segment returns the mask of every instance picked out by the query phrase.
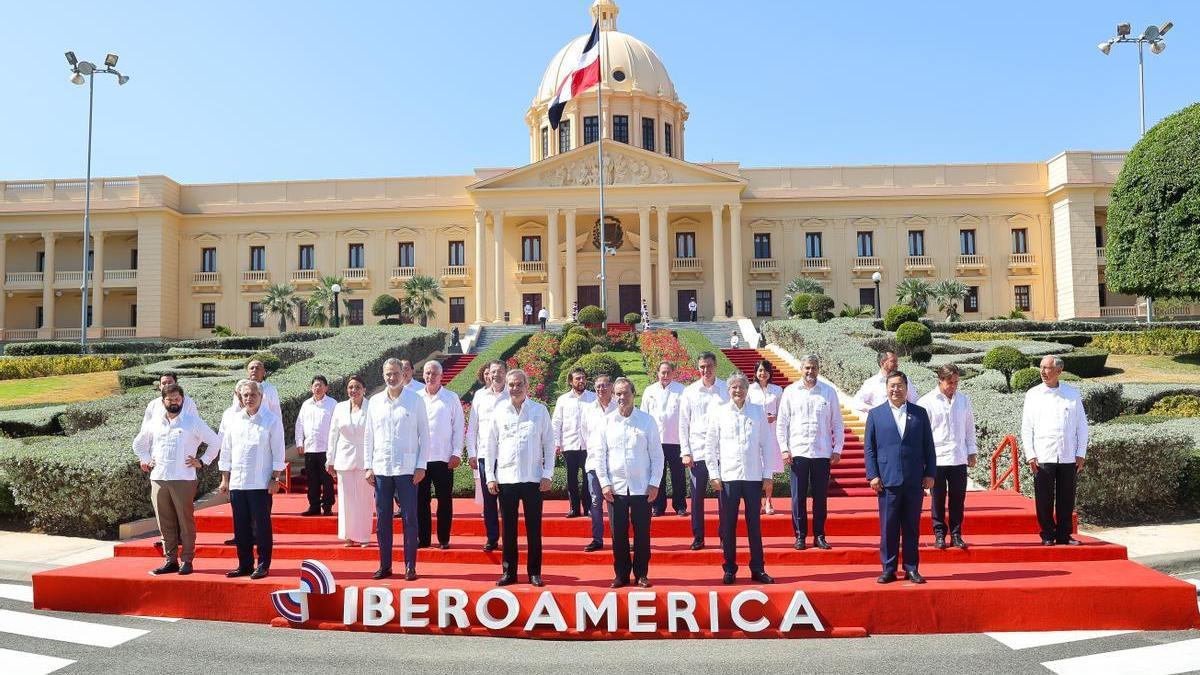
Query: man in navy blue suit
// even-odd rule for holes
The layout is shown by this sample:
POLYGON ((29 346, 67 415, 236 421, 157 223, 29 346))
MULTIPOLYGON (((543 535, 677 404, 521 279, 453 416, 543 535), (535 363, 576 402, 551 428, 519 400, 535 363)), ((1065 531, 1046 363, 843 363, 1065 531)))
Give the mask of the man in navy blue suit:
POLYGON ((925 409, 908 401, 908 378, 903 372, 893 371, 886 380, 887 402, 870 410, 867 417, 865 436, 865 456, 866 476, 878 497, 881 531, 880 547, 883 571, 876 581, 883 585, 897 579, 897 559, 903 537, 903 566, 908 580, 918 585, 926 582, 918 571, 918 546, 919 524, 923 506, 924 489, 933 487, 936 474, 936 455, 930 420, 925 409))

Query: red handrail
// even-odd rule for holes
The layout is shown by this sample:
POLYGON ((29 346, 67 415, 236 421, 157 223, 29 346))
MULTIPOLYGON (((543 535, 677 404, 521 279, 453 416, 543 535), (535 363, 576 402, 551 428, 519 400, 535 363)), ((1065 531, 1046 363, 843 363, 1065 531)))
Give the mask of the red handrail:
POLYGON ((1010 434, 1006 436, 993 453, 991 459, 991 481, 990 490, 997 490, 1002 489, 1001 485, 1011 476, 1013 481, 1013 490, 1019 492, 1020 488, 1019 470, 1020 458, 1018 443, 1016 437, 1010 434), (1007 448, 1011 451, 1011 460, 1010 465, 1003 475, 997 478, 997 461, 1007 448))

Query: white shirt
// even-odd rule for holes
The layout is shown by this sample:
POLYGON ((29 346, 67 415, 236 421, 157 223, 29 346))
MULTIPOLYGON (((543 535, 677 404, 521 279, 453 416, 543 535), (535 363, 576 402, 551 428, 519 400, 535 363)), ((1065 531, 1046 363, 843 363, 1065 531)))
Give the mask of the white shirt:
MULTIPOLYGON (((857 408, 862 411, 868 411, 873 408, 888 402, 886 387, 886 377, 878 373, 865 381, 856 394, 857 408)), ((908 383, 907 402, 916 403, 919 397, 916 389, 911 380, 908 383)))
POLYGON ((485 387, 476 391, 473 397, 466 435, 466 441, 468 457, 486 458, 487 442, 487 436, 491 429, 490 418, 497 404, 508 399, 507 389, 503 389, 498 393, 489 387, 485 387))
POLYGON ((896 424, 900 436, 902 439, 906 429, 907 407, 907 402, 898 407, 892 405, 890 401, 886 404, 896 424))
MULTIPOLYGON (((266 407, 270 410, 281 420, 283 419, 278 391, 274 385, 265 381, 258 383, 262 396, 262 406, 266 407)), ((239 395, 235 391, 234 396, 233 404, 240 407, 239 395)))
POLYGON ((538 482, 552 479, 555 466, 555 450, 550 414, 544 405, 528 397, 522 403, 520 411, 515 409, 510 399, 498 404, 493 412, 488 441, 487 467, 486 472, 488 481, 506 484, 538 482))
POLYGON ((929 415, 936 452, 938 466, 958 466, 967 464, 969 457, 977 454, 976 433, 972 403, 967 395, 960 391, 956 392, 952 399, 947 399, 937 387, 923 396, 918 403, 929 415))
POLYGON ((614 414, 618 407, 616 397, 612 396, 607 407, 602 407, 598 398, 594 400, 585 407, 582 429, 587 454, 585 458, 585 471, 597 471, 597 465, 600 459, 599 452, 602 446, 602 434, 608 419, 614 414))
POLYGON ((428 420, 423 399, 418 395, 405 387, 395 399, 390 398, 386 388, 369 399, 367 413, 368 425, 364 446, 364 460, 366 468, 381 476, 401 476, 414 474, 416 469, 425 469, 429 458, 430 438, 428 420))
POLYGON ((163 415, 143 424, 133 443, 133 449, 141 463, 152 465, 150 480, 196 480, 196 469, 185 465, 186 458, 196 457, 199 444, 204 443, 209 446, 200 460, 205 465, 210 465, 218 456, 222 444, 221 436, 213 432, 209 426, 195 414, 180 413, 173 421, 163 415))
POLYGON ((836 391, 829 385, 818 380, 811 390, 801 380, 788 385, 780 398, 775 432, 780 451, 789 452, 792 457, 819 458, 829 458, 834 454, 842 454, 844 443, 844 424, 836 391))
POLYGON ((261 403, 257 413, 251 417, 245 410, 230 411, 225 420, 226 427, 222 440, 219 468, 223 472, 229 472, 229 489, 234 490, 250 490, 267 489, 272 473, 286 471, 283 424, 281 418, 261 403))
MULTIPOLYGON (((161 396, 152 400, 148 403, 143 416, 143 426, 154 417, 163 417, 167 413, 161 396)), ((194 415, 199 417, 198 409, 193 399, 185 394, 182 409, 180 415, 194 415)))
POLYGON ((424 402, 428 419, 430 438, 428 461, 448 462, 451 456, 461 455, 465 429, 464 416, 460 399, 446 387, 442 386, 435 395, 429 395, 427 388, 422 388, 419 394, 424 402))
POLYGON ((771 429, 769 440, 777 453, 779 448, 775 433, 777 418, 773 423, 770 418, 778 416, 779 405, 783 390, 779 385, 768 383, 764 389, 757 381, 750 383, 747 394, 747 402, 762 406, 767 417, 771 429))
POLYGON ((695 301, 691 301, 688 305, 689 311, 695 311, 698 309, 698 305, 695 301))
POLYGON ((365 469, 365 439, 367 427, 367 411, 368 401, 364 400, 359 411, 351 411, 352 401, 347 400, 336 404, 330 421, 327 446, 328 450, 326 465, 338 471, 361 470, 365 469))
POLYGON ((659 487, 663 473, 664 457, 656 424, 651 416, 635 408, 628 417, 622 416, 618 410, 607 417, 607 421, 600 435, 601 446, 598 450, 596 473, 601 488, 611 487, 616 495, 646 495, 650 486, 659 487))
POLYGON ((404 389, 418 395, 425 387, 425 384, 417 379, 413 378, 409 382, 408 384, 404 385, 404 389))
POLYGON ((524 306, 524 314, 527 315, 532 315, 533 311, 532 306, 528 304, 524 306))
POLYGON ((333 398, 327 395, 319 403, 312 397, 304 401, 297 416, 294 431, 295 446, 303 448, 303 453, 319 453, 326 452, 328 448, 329 428, 331 418, 337 403, 333 398))
POLYGON ((747 402, 740 410, 732 400, 712 407, 707 414, 707 430, 708 464, 710 479, 719 479, 723 481, 760 481, 772 475, 770 453, 774 452, 774 446, 769 441, 769 427, 764 409, 759 405, 747 402))
POLYGON ((546 319, 550 316, 547 308, 544 307, 539 310, 538 315, 538 319, 546 319))
POLYGON ((685 387, 681 383, 672 381, 664 388, 656 381, 645 388, 643 392, 640 407, 643 412, 647 412, 655 421, 659 429, 661 442, 665 444, 680 444, 679 426, 680 408, 685 387))
POLYGON ((595 393, 587 390, 577 395, 573 389, 558 397, 552 420, 555 446, 565 451, 587 449, 586 441, 582 429, 584 410, 588 404, 596 401, 595 393))
POLYGON ((686 386, 681 402, 679 427, 681 451, 681 457, 691 456, 694 461, 706 461, 707 415, 709 408, 729 401, 728 387, 724 381, 716 380, 712 387, 705 387, 702 378, 686 386))
POLYGON ((1076 457, 1086 457, 1088 438, 1087 420, 1078 389, 1061 381, 1057 388, 1051 389, 1043 383, 1032 388, 1025 394, 1021 434, 1027 461, 1036 458, 1039 463, 1074 463, 1076 457))

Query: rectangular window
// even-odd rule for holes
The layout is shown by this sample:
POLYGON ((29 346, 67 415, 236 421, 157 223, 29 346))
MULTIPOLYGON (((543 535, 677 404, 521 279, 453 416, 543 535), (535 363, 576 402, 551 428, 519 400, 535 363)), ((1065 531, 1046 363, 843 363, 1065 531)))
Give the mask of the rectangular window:
POLYGON ((131 304, 130 309, 130 326, 136 327, 138 323, 137 318, 137 304, 131 304))
POLYGON ((653 152, 655 149, 655 118, 643 118, 642 119, 642 139, 643 149, 653 152))
POLYGON ((541 127, 541 156, 543 160, 548 157, 550 153, 549 138, 549 127, 541 127))
POLYGON ((93 324, 93 306, 89 303, 87 307, 86 316, 86 325, 90 328, 93 324))
POLYGON ((216 272, 216 248, 203 248, 201 258, 201 272, 211 273, 216 272))
POLYGON ((45 251, 38 251, 36 254, 36 272, 43 273, 45 272, 45 251))
POLYGON ((756 312, 756 317, 768 317, 772 316, 773 305, 772 298, 772 292, 769 290, 756 290, 756 296, 755 300, 756 312))
POLYGON ((613 139, 620 142, 629 143, 629 117, 626 115, 613 115, 613 139))
POLYGON ((448 265, 453 266, 465 266, 465 242, 461 241, 450 241, 448 247, 448 265))
POLYGON ((857 232, 857 257, 874 257, 873 246, 873 232, 857 232))
POLYGON ((411 242, 400 242, 398 246, 398 267, 415 267, 415 243, 411 242))
POLYGON ((668 156, 673 157, 673 147, 672 124, 668 123, 664 123, 664 132, 663 136, 664 142, 664 153, 668 156))
POLYGON ((252 246, 250 249, 250 271, 265 271, 265 246, 252 246))
POLYGON ((676 234, 676 258, 696 258, 696 253, 695 232, 680 232, 676 234))
POLYGON ((250 327, 264 327, 264 316, 262 302, 250 302, 250 327))
POLYGON ((537 262, 542 260, 541 243, 541 236, 522 236, 522 262, 537 262))
POLYGON ((1099 307, 1107 307, 1107 292, 1105 283, 1100 283, 1098 287, 1099 296, 1099 307))
POLYGON ((870 287, 865 288, 859 288, 859 304, 865 306, 876 307, 876 300, 875 289, 870 287))
POLYGON ((348 267, 352 269, 361 269, 365 268, 365 245, 361 243, 353 243, 348 245, 348 267))
POLYGON ((823 257, 822 252, 822 233, 805 233, 806 253, 806 258, 819 258, 823 257))
POLYGON ((755 233, 753 237, 754 251, 754 259, 771 259, 771 235, 768 233, 755 233))
POLYGON ((599 135, 599 125, 597 116, 584 116, 584 144, 590 144, 598 141, 599 135))
POLYGON ((1012 254, 1024 254, 1028 253, 1028 247, 1027 228, 1012 229, 1012 254))
POLYGON ((35 321, 37 328, 42 328, 44 324, 44 311, 43 306, 37 306, 35 314, 36 314, 35 321))
POLYGON ((466 304, 465 297, 449 297, 449 320, 451 324, 460 323, 465 323, 465 310, 466 304))
POLYGON ((979 288, 976 286, 969 286, 963 305, 965 313, 977 313, 979 310, 979 301, 978 294, 979 288))
POLYGON ((310 325, 309 310, 307 302, 301 302, 298 307, 298 325, 302 327, 306 327, 310 325))
POLYGON ((87 260, 87 270, 90 272, 94 271, 94 250, 89 250, 87 260))
POLYGON ((135 248, 130 250, 130 270, 138 270, 138 249, 135 248))
POLYGON ((1104 226, 1098 225, 1095 228, 1096 247, 1101 248, 1105 247, 1105 230, 1104 226))
POLYGON ((298 270, 315 270, 315 253, 313 245, 299 245, 298 270))
POLYGON ((1016 309, 1023 311, 1031 311, 1030 286, 1026 285, 1019 285, 1014 287, 1014 297, 1016 309))
POLYGON ((960 231, 960 255, 969 256, 976 255, 976 231, 972 229, 964 229, 960 231))
POLYGON ((908 248, 910 257, 917 257, 925 255, 924 240, 924 231, 920 230, 908 231, 908 248))
POLYGON ((205 329, 213 329, 216 325, 216 303, 202 303, 201 310, 201 327, 205 329))
POLYGON ((571 150, 571 125, 570 120, 565 119, 560 122, 558 130, 558 152, 561 154, 571 150))
POLYGON ((348 321, 349 325, 363 325, 364 321, 364 302, 361 298, 348 301, 348 321))

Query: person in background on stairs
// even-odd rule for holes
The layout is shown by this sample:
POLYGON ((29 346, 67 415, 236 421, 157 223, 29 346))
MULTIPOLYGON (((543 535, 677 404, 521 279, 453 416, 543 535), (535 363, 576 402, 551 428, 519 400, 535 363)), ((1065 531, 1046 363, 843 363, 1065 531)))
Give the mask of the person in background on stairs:
POLYGON ((977 457, 976 430, 972 403, 966 393, 957 392, 961 371, 955 364, 946 364, 937 369, 938 387, 923 396, 917 403, 929 413, 937 457, 937 472, 931 494, 931 513, 936 549, 945 549, 947 530, 951 538, 951 545, 963 550, 969 548, 962 537, 962 532, 968 467, 975 467, 977 457), (949 528, 946 523, 947 495, 949 499, 949 528))
POLYGON ((569 390, 558 397, 552 419, 552 424, 556 454, 563 457, 566 473, 566 484, 568 507, 566 518, 575 518, 589 509, 590 500, 589 489, 585 467, 587 456, 587 447, 582 428, 586 405, 596 400, 596 395, 586 389, 588 373, 582 368, 576 367, 570 371, 568 378, 569 390))
MULTIPOLYGON (((888 401, 887 386, 887 379, 891 373, 896 372, 898 368, 898 355, 894 352, 889 350, 878 353, 879 372, 865 381, 855 395, 855 408, 861 412, 866 412, 888 401)), ((913 383, 909 382, 908 387, 907 401, 915 404, 920 397, 913 383)))
POLYGON ((485 489, 488 482, 486 463, 491 417, 497 405, 507 400, 508 396, 505 386, 506 366, 503 361, 495 360, 486 364, 482 371, 483 386, 473 395, 466 436, 468 460, 472 470, 477 472, 482 502, 482 512, 486 537, 483 551, 490 552, 497 548, 500 536, 498 497, 485 489))
POLYGON ((538 319, 540 326, 540 330, 545 331, 547 330, 547 324, 549 316, 549 312, 546 307, 542 307, 538 312, 538 319))
POLYGON ((367 385, 360 375, 350 375, 346 385, 348 400, 336 404, 329 427, 326 471, 337 478, 338 538, 344 540, 347 547, 368 546, 371 540, 372 518, 374 510, 374 493, 370 484, 366 481, 365 448, 365 436, 367 427, 365 397, 367 385))
POLYGON ((306 516, 331 515, 335 497, 332 477, 326 472, 329 428, 336 402, 326 394, 328 390, 328 382, 325 376, 317 375, 312 378, 310 386, 311 397, 303 402, 295 421, 294 436, 297 451, 304 459, 305 473, 307 484, 308 509, 299 515, 306 516))
POLYGON ((807 497, 812 494, 813 546, 819 549, 831 549, 825 538, 828 487, 832 465, 839 463, 844 446, 844 425, 837 394, 833 387, 819 380, 820 362, 817 356, 809 354, 800 358, 801 378, 784 389, 779 401, 776 436, 782 460, 789 465, 791 508, 796 550, 805 550, 808 531, 807 497))
POLYGON ((769 474, 763 477, 763 492, 765 499, 763 511, 766 515, 775 515, 775 510, 771 501, 775 474, 783 472, 784 466, 775 432, 779 403, 783 390, 779 385, 771 383, 772 367, 769 361, 762 359, 756 365, 754 383, 750 385, 748 400, 752 403, 762 406, 766 413, 772 450, 767 468, 769 474))
POLYGON ((661 361, 656 370, 657 381, 651 384, 643 391, 640 408, 654 419, 659 431, 665 461, 664 474, 659 484, 660 488, 651 510, 652 516, 662 516, 666 508, 666 478, 670 476, 672 508, 678 516, 687 516, 687 481, 680 454, 679 416, 684 386, 674 380, 674 365, 668 361, 661 361))
POLYGON ((595 395, 590 403, 583 404, 582 413, 581 433, 586 450, 584 467, 589 489, 589 515, 591 523, 591 540, 584 548, 585 553, 602 549, 604 525, 604 500, 601 492, 597 467, 601 445, 601 436, 609 417, 615 413, 618 404, 613 395, 612 377, 606 373, 598 373, 594 379, 595 395))
MULTIPOLYGON (((148 402, 143 418, 143 426, 155 416, 162 416, 165 412, 165 407, 160 393, 164 387, 174 384, 178 385, 178 375, 173 372, 167 372, 160 375, 156 385, 159 395, 148 402)), ((185 395, 182 413, 200 416, 196 404, 190 396, 185 395)))
MULTIPOLYGON (((686 387, 680 406, 681 463, 690 469, 692 481, 691 527, 693 536, 691 550, 700 550, 704 548, 705 501, 710 480, 710 468, 707 463, 711 455, 707 440, 708 415, 716 407, 729 401, 729 390, 727 384, 716 379, 716 356, 711 352, 704 352, 696 359, 701 378, 686 387)), ((717 496, 719 505, 722 494, 718 491, 717 496)))
POLYGON ((1034 474, 1035 505, 1043 545, 1080 545, 1071 535, 1077 475, 1083 469, 1088 443, 1087 420, 1078 389, 1059 380, 1065 364, 1060 357, 1048 355, 1039 363, 1042 383, 1029 390, 1025 395, 1022 419, 1021 438, 1026 460, 1034 474))
POLYGON ((689 322, 697 322, 698 306, 695 296, 692 296, 688 304, 689 316, 689 322))
POLYGON ((731 333, 730 341, 729 339, 730 348, 734 349, 738 349, 740 344, 740 337, 736 330, 731 333))
POLYGON ((432 491, 436 489, 438 503, 437 510, 437 531, 438 549, 449 549, 453 514, 453 472, 460 465, 465 423, 461 402, 457 395, 442 386, 443 372, 442 366, 437 360, 429 360, 424 364, 423 375, 426 385, 419 394, 424 402, 429 424, 430 445, 426 475, 418 487, 418 548, 428 548, 432 541, 432 491))
MULTIPOLYGON (((267 371, 262 361, 255 359, 247 363, 247 379, 258 382, 262 397, 262 404, 278 416, 281 421, 283 418, 278 391, 273 384, 266 382, 267 371)), ((235 392, 233 399, 234 405, 241 407, 240 395, 235 392)))

